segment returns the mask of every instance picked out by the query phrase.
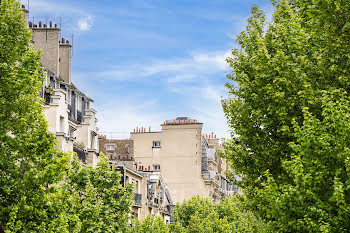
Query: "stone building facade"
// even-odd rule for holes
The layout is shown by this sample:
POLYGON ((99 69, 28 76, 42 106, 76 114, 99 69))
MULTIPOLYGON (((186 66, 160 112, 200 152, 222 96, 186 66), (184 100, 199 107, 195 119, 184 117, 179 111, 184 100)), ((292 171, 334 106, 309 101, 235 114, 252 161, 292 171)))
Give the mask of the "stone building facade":
POLYGON ((116 168, 116 171, 118 171, 122 174, 121 182, 123 186, 130 184, 133 186, 133 203, 131 208, 133 217, 135 218, 142 219, 149 215, 154 216, 159 216, 163 218, 166 223, 171 223, 171 215, 174 205, 171 198, 170 193, 167 186, 159 172, 146 172, 134 169, 138 165, 133 161, 110 161, 110 166, 116 168))
POLYGON ((134 144, 133 140, 128 139, 122 140, 115 140, 107 139, 103 136, 99 134, 99 151, 108 156, 109 160, 112 161, 130 161, 134 160, 134 144))
POLYGON ((204 125, 196 120, 185 117, 180 117, 173 120, 167 120, 162 125, 162 130, 158 132, 147 132, 144 130, 135 129, 130 138, 134 141, 134 158, 144 170, 153 171, 159 171, 165 181, 169 187, 170 193, 175 203, 188 199, 195 195, 212 198, 214 203, 222 200, 227 196, 231 196, 236 190, 234 186, 230 184, 225 174, 229 167, 221 157, 217 154, 220 148, 219 141, 214 134, 206 135, 202 135, 202 126, 204 125))
MULTIPOLYGON (((92 99, 78 89, 71 80, 71 68, 72 44, 60 36, 61 29, 57 27, 57 23, 49 22, 46 24, 40 21, 36 23, 29 21, 28 24, 33 33, 31 43, 35 50, 42 50, 41 64, 44 68, 46 77, 40 94, 44 101, 44 113, 48 122, 49 130, 56 137, 58 146, 64 151, 69 152, 76 152, 81 160, 88 165, 96 166, 98 159, 97 119, 95 110, 91 108, 92 99)), ((28 11, 24 9, 25 18, 27 18, 28 11)))

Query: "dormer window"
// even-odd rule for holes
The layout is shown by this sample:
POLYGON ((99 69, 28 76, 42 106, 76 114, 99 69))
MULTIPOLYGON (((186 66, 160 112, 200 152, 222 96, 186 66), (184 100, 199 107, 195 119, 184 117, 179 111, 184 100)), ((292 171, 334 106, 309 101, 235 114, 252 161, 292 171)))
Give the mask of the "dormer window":
POLYGON ((111 145, 106 145, 106 150, 109 151, 114 151, 115 149, 115 145, 109 144, 111 145))
POLYGON ((160 171, 160 165, 153 165, 153 171, 160 171))

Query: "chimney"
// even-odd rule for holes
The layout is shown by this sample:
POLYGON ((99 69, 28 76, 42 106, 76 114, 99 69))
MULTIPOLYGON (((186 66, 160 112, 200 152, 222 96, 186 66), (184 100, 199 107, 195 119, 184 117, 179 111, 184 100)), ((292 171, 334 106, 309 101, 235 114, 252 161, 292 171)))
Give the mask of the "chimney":
POLYGON ((59 75, 65 82, 70 83, 71 83, 71 62, 72 46, 67 39, 67 42, 63 37, 59 46, 59 75))
POLYGON ((49 70, 53 73, 58 76, 60 71, 59 64, 59 37, 60 30, 57 28, 55 29, 47 28, 47 25, 43 27, 42 23, 43 22, 39 21, 39 25, 32 23, 29 24, 33 32, 33 36, 32 38, 34 50, 42 49, 41 63, 43 67, 49 70))

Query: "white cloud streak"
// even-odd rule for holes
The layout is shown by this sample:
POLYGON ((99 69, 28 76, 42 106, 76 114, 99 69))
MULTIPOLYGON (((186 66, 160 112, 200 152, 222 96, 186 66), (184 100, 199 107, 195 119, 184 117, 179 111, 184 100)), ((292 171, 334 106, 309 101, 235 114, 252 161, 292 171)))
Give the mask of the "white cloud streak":
POLYGON ((156 60, 148 63, 144 63, 112 67, 109 71, 100 72, 93 74, 99 79, 104 79, 122 81, 136 80, 140 78, 148 77, 160 74, 170 77, 168 81, 172 83, 183 81, 189 81, 201 76, 202 75, 212 74, 220 71, 224 71, 227 67, 225 59, 231 54, 231 50, 227 50, 229 51, 204 53, 202 52, 194 52, 189 57, 181 58, 174 58, 166 60, 156 60))

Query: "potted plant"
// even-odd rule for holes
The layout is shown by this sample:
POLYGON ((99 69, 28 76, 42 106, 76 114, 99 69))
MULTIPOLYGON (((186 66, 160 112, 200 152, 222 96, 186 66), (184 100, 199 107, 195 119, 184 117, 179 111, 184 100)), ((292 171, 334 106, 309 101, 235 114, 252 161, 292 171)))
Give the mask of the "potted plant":
POLYGON ((53 87, 52 89, 51 85, 47 86, 45 86, 45 93, 49 94, 53 94, 53 87))

